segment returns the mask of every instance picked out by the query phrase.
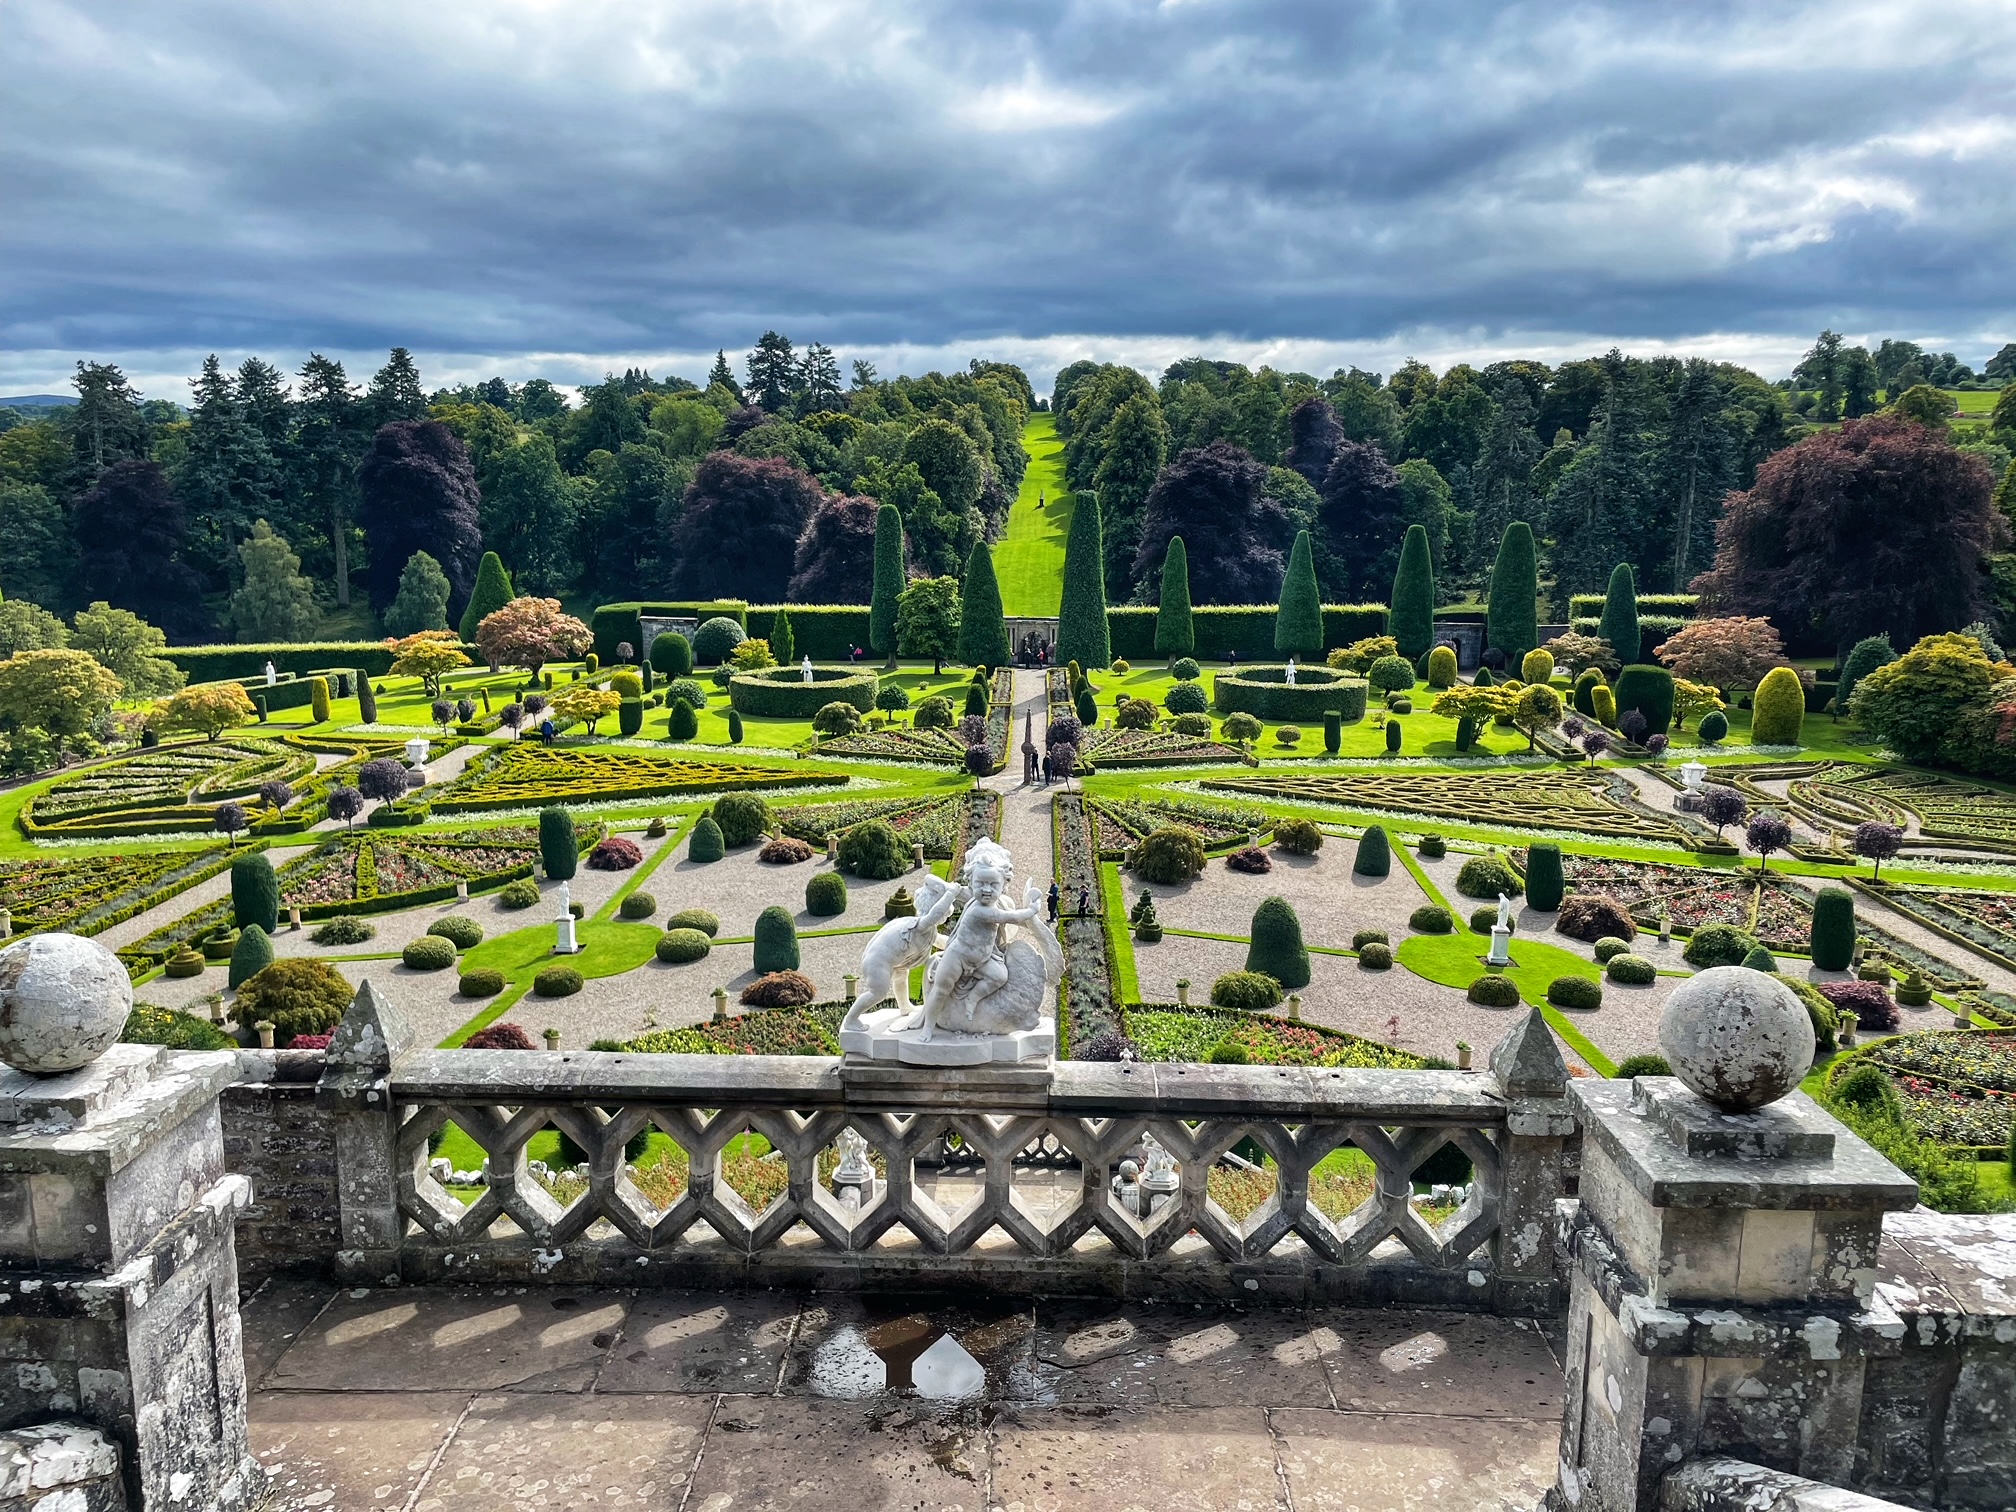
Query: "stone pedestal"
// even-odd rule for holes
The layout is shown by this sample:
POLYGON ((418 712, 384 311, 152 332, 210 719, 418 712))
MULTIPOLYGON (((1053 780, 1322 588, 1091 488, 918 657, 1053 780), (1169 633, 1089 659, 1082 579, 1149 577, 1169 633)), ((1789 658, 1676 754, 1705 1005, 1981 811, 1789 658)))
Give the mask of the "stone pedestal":
POLYGON ((1568 1093, 1584 1131, 1579 1210, 1569 1227, 1572 1266, 1564 1420, 1556 1504, 1599 1512, 1647 1512, 1658 1505, 1661 1478, 1684 1461, 1720 1453, 1839 1486, 1851 1481, 1866 1361, 1897 1350, 1903 1326, 1890 1309, 1872 1302, 1883 1214, 1915 1205, 1916 1184, 1799 1092, 1752 1113, 1726 1114, 1670 1078, 1571 1082, 1568 1093))
MULTIPOLYGON (((117 1044, 83 1069, 44 1078, 0 1069, 0 1352, 9 1367, 0 1377, 0 1428, 28 1428, 62 1419, 97 1429, 119 1446, 126 1502, 134 1507, 241 1508, 256 1500, 264 1480, 248 1444, 233 1223, 251 1199, 249 1182, 226 1172, 218 1098, 236 1074, 230 1053, 180 1054, 158 1047, 117 1044)), ((75 1506, 99 1505, 78 1494, 75 1506)))
POLYGON ((556 942, 553 953, 564 955, 572 955, 580 951, 576 933, 576 922, 571 913, 562 913, 556 922, 556 942))
POLYGON ((1511 964, 1509 953, 1509 941, 1512 932, 1510 928, 1501 924, 1493 924, 1490 935, 1491 943, 1485 964, 1492 966, 1503 966, 1511 964))

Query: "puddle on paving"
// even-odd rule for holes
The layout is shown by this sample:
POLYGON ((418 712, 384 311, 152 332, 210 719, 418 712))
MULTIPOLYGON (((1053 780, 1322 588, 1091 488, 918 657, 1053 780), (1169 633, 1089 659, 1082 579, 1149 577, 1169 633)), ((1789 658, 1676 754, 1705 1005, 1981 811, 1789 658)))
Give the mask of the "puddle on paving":
POLYGON ((921 1312, 873 1322, 840 1324, 814 1349, 803 1385, 815 1395, 855 1399, 887 1393, 947 1404, 973 1401, 987 1394, 989 1363, 1027 1333, 1026 1321, 1018 1316, 981 1323, 964 1316, 946 1321, 921 1312))

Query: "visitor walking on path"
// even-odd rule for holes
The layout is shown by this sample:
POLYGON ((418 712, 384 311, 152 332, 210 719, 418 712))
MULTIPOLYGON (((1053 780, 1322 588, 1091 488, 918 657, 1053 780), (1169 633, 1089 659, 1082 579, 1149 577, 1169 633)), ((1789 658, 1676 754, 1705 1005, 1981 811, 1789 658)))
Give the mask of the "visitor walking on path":
POLYGON ((1054 923, 1058 920, 1061 897, 1061 887, 1054 879, 1049 888, 1047 898, 1047 914, 1049 922, 1054 923))

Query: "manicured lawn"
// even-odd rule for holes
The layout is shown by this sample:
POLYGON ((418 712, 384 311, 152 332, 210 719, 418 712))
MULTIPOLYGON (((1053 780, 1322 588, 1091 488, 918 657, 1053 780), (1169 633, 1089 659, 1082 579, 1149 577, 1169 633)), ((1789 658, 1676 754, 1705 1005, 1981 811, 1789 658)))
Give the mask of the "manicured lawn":
POLYGON ((616 975, 634 969, 651 958, 663 928, 647 923, 584 921, 577 925, 577 941, 584 947, 580 953, 564 958, 553 954, 558 925, 548 922, 483 941, 463 954, 458 969, 464 972, 481 968, 498 970, 509 982, 528 981, 548 965, 569 965, 588 978, 616 975))
POLYGON ((1987 416, 1991 414, 2000 396, 1999 391, 1957 390, 1942 390, 1951 398, 1958 402, 1960 417, 1972 419, 1987 416))
POLYGON ((1057 438, 1053 415, 1042 413, 1030 416, 1021 440, 1030 460, 1002 537, 992 551, 1007 616, 1053 616, 1059 613, 1065 543, 1072 512, 1063 472, 1063 443, 1057 438))

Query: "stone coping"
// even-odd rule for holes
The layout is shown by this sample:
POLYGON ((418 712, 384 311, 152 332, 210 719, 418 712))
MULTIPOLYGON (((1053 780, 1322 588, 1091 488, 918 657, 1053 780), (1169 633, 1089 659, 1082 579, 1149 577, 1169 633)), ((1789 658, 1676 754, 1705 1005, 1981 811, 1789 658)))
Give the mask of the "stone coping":
POLYGON ((8 1069, 0 1095, 9 1102, 16 1117, 0 1129, 0 1171, 85 1174, 101 1183, 133 1162, 191 1117, 213 1105, 223 1089, 238 1080, 235 1056, 228 1052, 174 1052, 155 1046, 117 1045, 90 1066, 56 1077, 32 1078, 8 1069))

